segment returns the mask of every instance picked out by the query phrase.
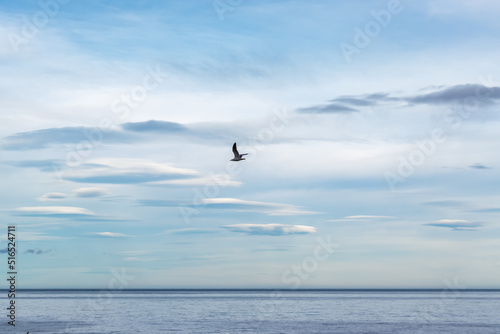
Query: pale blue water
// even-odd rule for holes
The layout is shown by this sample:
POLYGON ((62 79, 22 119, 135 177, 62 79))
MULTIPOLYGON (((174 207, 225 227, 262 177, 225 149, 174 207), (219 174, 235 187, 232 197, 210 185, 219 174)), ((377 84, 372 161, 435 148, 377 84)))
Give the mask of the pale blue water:
POLYGON ((385 333, 500 333, 500 291, 295 291, 140 291, 25 291, 17 294, 17 327, 7 326, 6 309, 7 301, 5 292, 0 300, 4 313, 0 327, 1 333, 65 333, 208 333, 385 333))

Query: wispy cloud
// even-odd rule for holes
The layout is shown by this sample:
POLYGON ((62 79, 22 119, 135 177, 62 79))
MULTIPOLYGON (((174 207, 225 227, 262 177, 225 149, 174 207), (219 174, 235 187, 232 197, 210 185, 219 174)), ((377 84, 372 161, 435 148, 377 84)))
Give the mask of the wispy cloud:
POLYGON ((412 97, 405 98, 406 101, 410 103, 421 104, 448 104, 463 103, 465 98, 476 97, 480 98, 481 102, 489 104, 496 102, 496 100, 500 99, 500 87, 488 87, 478 84, 462 84, 443 88, 429 93, 416 95, 412 97))
POLYGON ((474 164, 469 166, 469 168, 484 170, 485 169, 491 169, 491 167, 489 167, 483 164, 477 163, 474 164))
POLYGON ((66 173, 64 178, 73 182, 86 183, 121 184, 134 184, 176 179, 193 178, 198 174, 194 171, 189 169, 177 168, 165 163, 159 163, 145 159, 128 159, 110 158, 108 159, 98 159, 90 161, 76 170, 71 170, 66 173))
POLYGON ((128 237, 128 236, 122 233, 110 232, 93 232, 91 233, 87 233, 87 235, 92 236, 100 237, 113 238, 121 238, 128 237))
POLYGON ((125 130, 135 132, 159 132, 163 134, 173 132, 184 132, 188 130, 187 127, 179 123, 164 121, 152 120, 148 120, 150 121, 131 123, 124 123, 120 126, 125 130))
POLYGON ((297 206, 288 204, 272 203, 266 202, 250 201, 233 198, 209 198, 204 200, 201 202, 209 207, 239 211, 250 211, 264 213, 273 216, 285 216, 306 215, 319 214, 319 212, 309 211, 304 210, 297 206))
POLYGON ((252 235, 261 235, 278 236, 298 234, 307 234, 316 233, 317 229, 311 226, 297 225, 270 224, 236 224, 232 225, 227 225, 222 227, 232 232, 236 232, 241 233, 252 235))
POLYGON ((106 195, 110 193, 108 189, 99 187, 87 187, 83 188, 73 189, 73 194, 77 197, 87 198, 98 197, 106 195))
POLYGON ((4 138, 4 143, 2 147, 7 150, 12 150, 21 151, 35 149, 46 148, 54 145, 71 144, 77 144, 83 142, 87 142, 90 134, 99 132, 104 140, 109 143, 120 143, 127 142, 127 137, 120 132, 111 130, 105 132, 104 136, 101 129, 82 127, 63 127, 61 128, 51 128, 19 133, 4 138))
MULTIPOLYGON (((60 237, 59 237, 48 235, 44 232, 37 232, 19 231, 16 239, 22 241, 46 241, 62 239, 64 238, 60 237)), ((0 236, 1 239, 6 240, 8 234, 4 234, 0 236)))
POLYGON ((476 230, 483 225, 482 223, 474 222, 469 222, 465 220, 464 220, 442 219, 434 223, 423 224, 427 226, 440 227, 448 228, 456 231, 463 230, 465 231, 470 230, 476 230))
POLYGON ((342 105, 335 103, 328 103, 330 104, 318 105, 309 107, 301 108, 296 109, 299 113, 310 114, 342 114, 349 113, 358 112, 358 110, 348 106, 342 105))
POLYGON ((64 199, 68 197, 68 195, 64 193, 54 192, 50 192, 52 193, 47 193, 43 195, 38 198, 39 201, 56 201, 64 199))
POLYGON ((423 202, 422 204, 429 206, 442 207, 464 207, 468 205, 469 203, 464 201, 454 200, 440 200, 438 201, 431 201, 423 202))
POLYGON ((352 216, 347 216, 340 219, 338 219, 326 220, 329 222, 357 222, 371 221, 384 220, 393 219, 397 218, 393 216, 389 216, 369 215, 350 215, 352 216))
POLYGON ((176 229, 166 230, 162 232, 165 234, 206 234, 215 233, 218 231, 214 229, 202 228, 185 228, 183 229, 176 229))
POLYGON ((38 255, 50 253, 52 250, 53 249, 48 249, 44 251, 40 249, 28 249, 22 254, 31 254, 38 255))
POLYGON ((383 103, 393 103, 411 105, 421 104, 432 105, 442 105, 446 104, 451 105, 459 103, 464 103, 466 99, 477 98, 477 102, 484 105, 490 105, 500 101, 500 87, 489 87, 479 84, 460 84, 451 86, 441 86, 431 87, 431 91, 422 92, 411 95, 394 96, 389 93, 380 93, 353 95, 344 95, 331 99, 329 104, 319 105, 297 109, 298 112, 308 114, 348 113, 360 111, 350 106, 360 107, 373 106, 383 103))
POLYGON ((14 210, 17 215, 30 216, 94 216, 94 213, 86 209, 78 207, 56 206, 49 206, 45 207, 21 207, 14 210))

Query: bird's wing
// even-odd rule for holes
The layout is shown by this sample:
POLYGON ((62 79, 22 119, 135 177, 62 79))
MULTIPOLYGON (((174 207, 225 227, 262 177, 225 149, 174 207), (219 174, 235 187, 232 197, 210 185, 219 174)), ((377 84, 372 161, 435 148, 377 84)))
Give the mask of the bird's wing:
POLYGON ((235 158, 239 158, 240 157, 239 153, 237 149, 236 142, 233 145, 232 150, 234 154, 235 158))

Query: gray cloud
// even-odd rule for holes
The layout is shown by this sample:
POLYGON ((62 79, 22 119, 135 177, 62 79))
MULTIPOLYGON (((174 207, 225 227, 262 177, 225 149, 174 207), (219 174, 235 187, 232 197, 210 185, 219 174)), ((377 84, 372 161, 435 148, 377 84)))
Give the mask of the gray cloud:
POLYGON ((410 103, 421 104, 445 104, 462 103, 467 102, 466 99, 475 97, 484 103, 491 104, 500 98, 500 87, 488 87, 478 84, 464 84, 462 85, 457 85, 444 88, 438 90, 430 93, 422 94, 406 98, 405 100, 410 103))
POLYGON ((161 132, 165 133, 172 132, 179 132, 183 131, 184 132, 188 131, 187 127, 179 123, 165 121, 151 120, 150 121, 131 123, 124 123, 120 126, 125 130, 135 132, 161 132))
POLYGON ((461 84, 463 85, 445 86, 438 86, 428 87, 424 90, 419 90, 419 94, 411 96, 392 96, 388 93, 379 93, 355 95, 345 95, 329 100, 330 104, 320 105, 296 109, 301 113, 318 114, 337 113, 347 113, 359 111, 349 106, 363 107, 376 105, 382 102, 405 102, 410 105, 415 104, 427 104, 431 105, 479 103, 479 104, 490 105, 496 102, 500 99, 500 87, 489 87, 479 84, 461 84))
POLYGON ((34 168, 39 170, 43 172, 51 172, 58 169, 64 165, 58 160, 52 160, 46 159, 48 160, 36 160, 14 161, 7 161, 3 162, 4 164, 16 167, 23 168, 34 168))
POLYGON ((469 168, 478 169, 490 169, 492 168, 485 165, 479 163, 475 163, 475 164, 469 166, 469 168))
POLYGON ((218 231, 214 229, 200 228, 183 228, 185 229, 180 229, 166 230, 162 232, 165 234, 187 234, 185 235, 192 234, 208 234, 215 233, 218 231))
POLYGON ((182 205, 182 203, 178 201, 174 200, 166 200, 146 199, 141 199, 136 201, 139 206, 163 207, 176 207, 182 205))
POLYGON ((297 109, 298 112, 308 114, 322 114, 343 113, 347 113, 358 112, 358 110, 350 107, 334 103, 329 103, 331 104, 313 106, 311 107, 301 108, 297 109))
POLYGON ((500 212, 500 208, 496 207, 498 208, 485 208, 474 210, 473 211, 473 212, 486 213, 496 213, 500 212))
POLYGON ((388 101, 399 100, 399 98, 389 97, 389 93, 372 93, 374 94, 358 95, 350 95, 340 96, 334 99, 330 100, 330 102, 339 103, 343 103, 356 106, 371 106, 375 105, 380 101, 388 101))
POLYGON ((44 251, 40 249, 28 249, 22 254, 33 254, 38 255, 50 253, 52 250, 53 249, 49 249, 44 251))
POLYGON ((86 198, 90 198, 103 196, 109 194, 109 190, 105 189, 106 188, 92 187, 85 187, 87 188, 82 188, 74 189, 73 192, 76 197, 86 198))
POLYGON ((433 201, 423 202, 422 204, 430 206, 443 207, 462 207, 468 205, 468 203, 464 201, 450 200, 442 200, 440 201, 433 201))
POLYGON ((24 150, 37 149, 49 147, 52 145, 71 144, 76 144, 89 141, 93 142, 102 140, 108 142, 122 143, 127 141, 127 137, 117 131, 108 130, 104 131, 98 128, 82 127, 64 127, 60 128, 51 128, 19 133, 4 138, 5 144, 4 142, 3 148, 7 150, 24 150))
POLYGON ((484 225, 483 224, 478 222, 470 222, 463 220, 455 220, 443 219, 436 222, 437 223, 433 223, 423 224, 426 226, 438 227, 447 228, 457 231, 467 231, 476 230, 480 227, 484 225))
MULTIPOLYGON (((219 123, 195 124, 189 126, 173 122, 153 120, 143 122, 127 123, 122 123, 117 130, 104 130, 100 128, 92 127, 67 127, 42 129, 28 132, 22 132, 11 135, 4 138, 2 147, 7 150, 12 150, 19 151, 46 148, 56 145, 75 145, 83 143, 89 143, 126 144, 143 141, 148 141, 152 140, 151 133, 155 136, 165 136, 172 135, 195 139, 204 138, 209 138, 212 140, 226 141, 235 137, 234 126, 231 124, 219 123)), ((52 168, 52 165, 44 164, 44 168, 52 168)), ((30 167, 28 164, 22 167, 30 167)), ((41 166, 30 166, 33 167, 43 167, 41 166)))
POLYGON ((38 200, 43 201, 55 201, 64 199, 68 197, 68 195, 64 193, 54 192, 50 192, 52 193, 47 193, 38 198, 38 200))

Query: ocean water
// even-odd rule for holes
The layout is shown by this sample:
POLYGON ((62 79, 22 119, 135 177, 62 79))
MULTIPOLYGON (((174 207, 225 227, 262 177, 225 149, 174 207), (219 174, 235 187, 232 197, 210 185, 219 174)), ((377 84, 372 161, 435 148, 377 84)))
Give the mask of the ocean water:
POLYGON ((17 316, 15 328, 7 325, 6 293, 1 299, 5 315, 0 326, 0 333, 84 333, 88 334, 99 333, 231 333, 388 333, 500 333, 500 291, 349 291, 306 291, 236 290, 218 291, 202 290, 170 291, 166 290, 148 291, 89 291, 75 290, 55 291, 32 290, 19 292, 17 296, 17 316))

